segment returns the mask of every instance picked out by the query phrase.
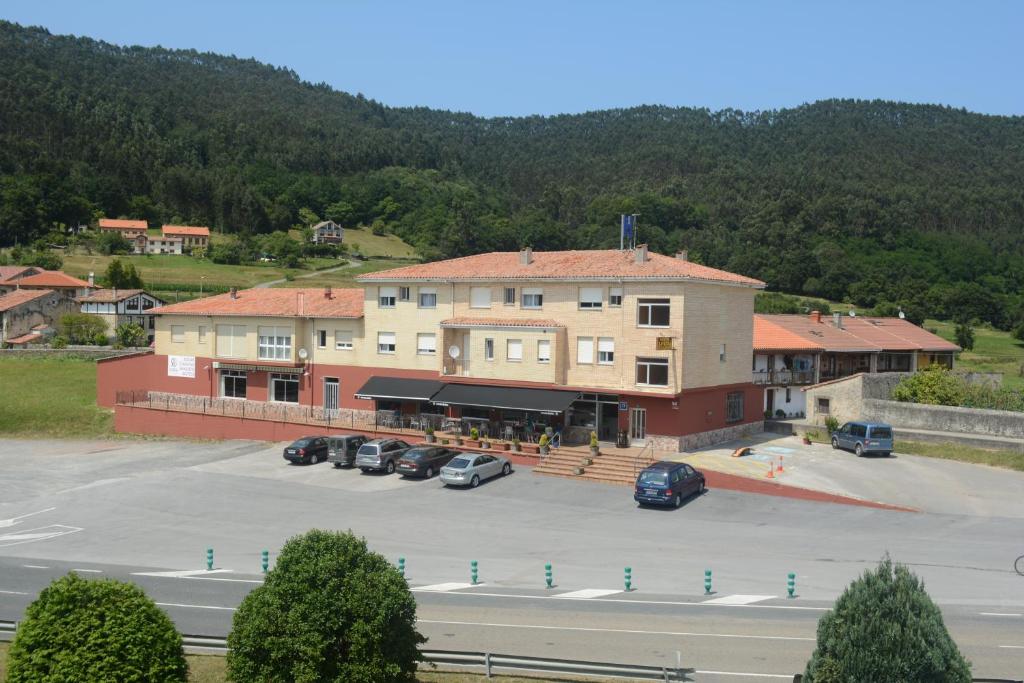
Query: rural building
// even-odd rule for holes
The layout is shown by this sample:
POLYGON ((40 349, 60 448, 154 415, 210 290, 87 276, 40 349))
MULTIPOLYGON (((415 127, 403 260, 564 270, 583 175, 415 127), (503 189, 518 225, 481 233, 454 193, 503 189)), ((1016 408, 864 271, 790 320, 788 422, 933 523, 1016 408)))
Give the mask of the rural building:
POLYGON ((772 415, 781 410, 787 417, 806 413, 805 393, 800 388, 861 373, 910 372, 931 364, 938 364, 951 368, 960 347, 939 337, 904 319, 839 315, 823 316, 816 310, 807 315, 761 314, 754 315, 753 378, 755 383, 765 387, 764 411, 772 415))
POLYGON ((190 252, 194 249, 199 248, 205 249, 208 247, 210 232, 208 227, 194 226, 163 225, 161 231, 164 239, 174 238, 178 238, 182 240, 182 249, 186 252, 190 252))
POLYGON ((168 237, 164 236, 158 237, 150 236, 145 234, 137 236, 133 241, 133 253, 138 254, 170 254, 179 255, 183 253, 183 238, 179 237, 168 237))
POLYGON ((114 337, 117 326, 131 322, 140 325, 147 333, 147 342, 151 343, 154 339, 155 325, 155 318, 152 311, 166 302, 140 289, 122 289, 112 288, 96 290, 88 296, 76 298, 76 302, 80 305, 80 312, 99 316, 106 322, 108 336, 114 337))
POLYGON ((246 399, 246 405, 292 406, 326 415, 340 413, 410 425, 477 425, 494 436, 512 435, 527 441, 548 427, 561 432, 566 443, 585 441, 594 430, 602 441, 615 441, 620 434, 633 443, 654 442, 658 448, 675 450, 729 438, 761 428, 763 392, 750 379, 753 303, 760 281, 648 251, 644 245, 634 250, 491 253, 373 273, 359 277, 361 289, 251 289, 157 308, 155 355, 105 361, 100 367, 100 403, 112 405, 117 392, 144 389, 200 399, 246 399))
POLYGON ((42 341, 45 331, 53 327, 62 315, 75 312, 76 308, 74 302, 54 290, 44 289, 19 289, 0 296, 0 343, 7 345, 20 345, 42 341))
POLYGON ((338 224, 329 220, 318 223, 312 227, 312 243, 333 243, 335 244, 343 242, 344 229, 338 224))
POLYGON ((7 284, 11 289, 15 288, 14 282, 22 278, 40 273, 44 271, 44 269, 32 266, 18 266, 0 266, 0 286, 7 284))
POLYGON ((148 229, 148 223, 144 220, 115 219, 103 218, 98 220, 98 229, 102 232, 115 232, 120 233, 126 240, 131 240, 140 235, 145 235, 148 229))
POLYGON ((11 281, 0 282, 0 290, 9 292, 21 289, 30 289, 34 290, 45 289, 54 290, 60 294, 72 299, 79 296, 86 296, 92 290, 96 288, 92 282, 87 282, 68 275, 60 271, 47 271, 43 271, 11 281))

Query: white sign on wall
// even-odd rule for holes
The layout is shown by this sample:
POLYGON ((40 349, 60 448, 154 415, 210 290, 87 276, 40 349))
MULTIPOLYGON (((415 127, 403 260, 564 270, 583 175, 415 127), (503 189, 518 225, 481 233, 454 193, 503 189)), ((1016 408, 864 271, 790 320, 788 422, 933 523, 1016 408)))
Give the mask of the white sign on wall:
POLYGON ((168 361, 167 375, 171 377, 176 377, 195 378, 195 356, 182 356, 170 355, 167 357, 168 361))

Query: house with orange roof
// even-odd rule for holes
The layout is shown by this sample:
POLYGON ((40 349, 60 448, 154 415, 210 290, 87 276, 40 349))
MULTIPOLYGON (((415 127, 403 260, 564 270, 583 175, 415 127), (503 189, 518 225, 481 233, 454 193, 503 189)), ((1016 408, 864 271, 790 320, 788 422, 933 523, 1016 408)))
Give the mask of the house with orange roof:
POLYGON ((208 246, 210 234, 209 228, 204 226, 193 226, 163 225, 161 229, 162 236, 166 240, 181 240, 181 247, 184 251, 189 253, 196 248, 206 249, 208 246))
POLYGON ((130 323, 138 324, 147 334, 147 343, 152 343, 155 332, 155 317, 151 311, 167 303, 142 289, 126 289, 111 288, 93 290, 86 296, 80 296, 75 299, 82 313, 99 316, 107 325, 107 335, 114 339, 118 327, 123 324, 130 323))
POLYGON ((96 289, 94 284, 66 274, 60 271, 42 271, 12 280, 0 281, 0 292, 10 292, 22 289, 48 289, 53 290, 64 296, 71 298, 88 295, 91 290, 96 289))
POLYGON ((600 441, 648 444, 675 451, 745 434, 761 428, 763 392, 750 375, 754 294, 765 285, 759 280, 693 263, 683 256, 656 255, 642 245, 634 249, 542 252, 496 252, 398 268, 359 276, 357 289, 251 289, 156 308, 155 354, 150 358, 126 358, 101 364, 101 401, 113 402, 116 391, 143 388, 205 400, 242 399, 260 404, 245 410, 251 416, 269 408, 302 410, 305 415, 344 415, 350 420, 481 429, 492 435, 534 440, 548 429, 561 434, 565 443, 586 443, 593 431, 600 441))
POLYGON ((0 344, 17 346, 43 341, 44 330, 52 329, 62 314, 75 312, 75 304, 70 299, 51 289, 19 289, 0 296, 0 344))
POLYGON ((904 319, 843 315, 822 316, 817 310, 807 315, 777 314, 754 314, 753 339, 753 381, 765 387, 764 410, 766 414, 790 416, 804 414, 806 410, 805 395, 799 388, 864 372, 912 372, 931 363, 952 368, 960 347, 904 319))
POLYGON ((149 226, 145 220, 102 218, 98 220, 98 228, 100 232, 116 232, 120 234, 127 240, 132 240, 140 235, 146 235, 149 226))

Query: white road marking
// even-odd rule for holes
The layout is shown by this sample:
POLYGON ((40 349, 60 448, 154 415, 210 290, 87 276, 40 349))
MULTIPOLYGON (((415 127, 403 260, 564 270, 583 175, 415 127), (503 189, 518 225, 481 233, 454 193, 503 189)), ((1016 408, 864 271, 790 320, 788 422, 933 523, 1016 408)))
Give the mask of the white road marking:
POLYGON ((1013 617, 1019 617, 1024 616, 1024 614, 1018 613, 1001 613, 985 612, 981 612, 980 615, 985 616, 990 616, 1013 617))
POLYGON ((584 589, 580 590, 549 596, 555 598, 582 599, 602 597, 615 594, 622 593, 617 589, 584 589))
POLYGON ((103 573, 102 570, 77 568, 73 568, 70 570, 76 572, 89 573, 103 573))
POLYGON ((793 676, 790 674, 774 674, 754 673, 732 672, 718 671, 696 670, 695 674, 706 675, 733 676, 759 678, 766 678, 792 680, 793 676))
POLYGON ((1009 649, 1024 649, 1024 645, 999 645, 998 647, 1000 648, 1009 649))
POLYGON ((83 530, 82 528, 63 525, 58 524, 21 531, 20 533, 10 533, 0 535, 0 547, 5 547, 54 538, 64 535, 78 532, 83 530))
POLYGON ((191 604, 167 603, 157 602, 156 605, 162 606, 184 608, 206 609, 213 610, 232 611, 236 611, 236 608, 219 606, 195 605, 191 604))
POLYGON ((51 511, 56 509, 56 507, 51 507, 46 509, 6 519, 0 520, 0 528, 5 528, 13 526, 19 523, 21 519, 51 511))
POLYGON ((29 594, 25 592, 13 591, 0 590, 0 594, 15 595, 27 595, 29 594))
POLYGON ((213 570, 185 570, 157 572, 142 572, 132 573, 132 575, 171 578, 189 578, 205 576, 211 574, 230 573, 234 570, 226 569, 215 569, 213 570))
POLYGON ((129 480, 129 477, 119 477, 117 478, 113 478, 94 481, 89 483, 61 490, 56 492, 57 495, 89 489, 110 484, 129 480))
MULTIPOLYGON (((762 605, 758 604, 738 605, 709 604, 701 602, 671 601, 642 600, 607 598, 578 598, 579 601, 588 601, 623 604, 682 606, 707 607, 717 607, 733 609, 762 609, 812 611, 824 612, 833 609, 830 607, 818 607, 794 605, 762 605)), ((452 595, 476 597, 490 597, 514 599, 539 600, 550 600, 555 596, 539 595, 507 594, 498 594, 479 592, 457 592, 445 592, 444 595, 452 595)), ((410 590, 415 592, 420 589, 414 588, 410 590)))
POLYGON ((586 627, 560 626, 475 622, 431 620, 418 619, 418 622, 427 624, 450 625, 520 629, 613 633, 644 635, 658 635, 684 637, 698 637, 787 641, 816 641, 814 637, 797 637, 753 635, 692 632, 656 631, 586 627))
POLYGON ((752 595, 734 594, 708 600, 701 604, 732 605, 747 605, 775 598, 775 596, 769 595, 752 595))
POLYGON ((25 568, 40 569, 49 569, 49 567, 48 566, 36 565, 21 565, 25 568))
POLYGON ((456 583, 444 583, 425 586, 420 586, 412 589, 413 591, 434 592, 447 592, 486 585, 481 583, 476 584, 466 583, 456 583))

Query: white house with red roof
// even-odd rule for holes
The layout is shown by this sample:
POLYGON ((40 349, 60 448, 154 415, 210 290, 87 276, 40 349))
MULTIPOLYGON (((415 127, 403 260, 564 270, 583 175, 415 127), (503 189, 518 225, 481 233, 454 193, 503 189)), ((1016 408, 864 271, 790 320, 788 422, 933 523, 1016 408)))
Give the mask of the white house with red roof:
POLYGON ((181 248, 185 251, 190 253, 192 249, 199 248, 204 249, 208 247, 210 232, 208 227, 202 226, 163 225, 161 229, 162 236, 166 240, 181 240, 181 248))
POLYGON ((145 220, 102 218, 98 220, 98 228, 100 232, 116 232, 120 234, 127 240, 132 240, 140 235, 146 235, 149 226, 145 220))

